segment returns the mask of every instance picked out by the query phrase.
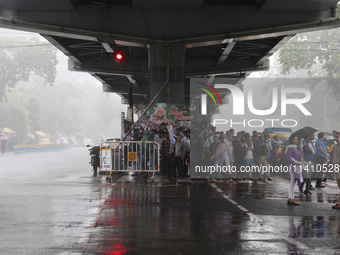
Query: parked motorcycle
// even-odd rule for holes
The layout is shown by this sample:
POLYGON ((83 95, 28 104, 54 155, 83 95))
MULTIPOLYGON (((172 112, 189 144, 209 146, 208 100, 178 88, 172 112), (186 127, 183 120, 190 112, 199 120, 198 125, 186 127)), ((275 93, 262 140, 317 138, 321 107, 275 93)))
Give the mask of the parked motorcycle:
POLYGON ((90 152, 91 162, 89 162, 93 168, 93 170, 96 174, 97 172, 97 168, 100 167, 100 146, 95 146, 89 149, 90 152))

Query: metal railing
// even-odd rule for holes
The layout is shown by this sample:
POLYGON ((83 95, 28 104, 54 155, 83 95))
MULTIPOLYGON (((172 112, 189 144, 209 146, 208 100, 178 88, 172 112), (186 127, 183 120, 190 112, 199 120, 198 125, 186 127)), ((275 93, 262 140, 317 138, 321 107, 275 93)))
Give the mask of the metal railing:
POLYGON ((160 148, 159 144, 152 141, 113 141, 111 142, 105 142, 101 144, 100 153, 100 171, 111 172, 158 172, 160 168, 160 148))

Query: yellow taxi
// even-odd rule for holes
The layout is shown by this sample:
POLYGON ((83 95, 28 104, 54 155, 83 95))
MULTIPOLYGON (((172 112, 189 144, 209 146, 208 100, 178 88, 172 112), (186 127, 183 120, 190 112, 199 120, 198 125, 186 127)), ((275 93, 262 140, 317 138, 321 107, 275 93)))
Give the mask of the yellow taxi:
MULTIPOLYGON (((272 140, 276 134, 278 137, 278 141, 282 146, 286 146, 287 144, 287 142, 291 134, 292 133, 286 132, 282 133, 275 133, 269 134, 269 136, 272 140)), ((280 165, 281 157, 281 152, 283 148, 279 146, 278 151, 277 157, 278 165, 280 165)))
POLYGON ((47 145, 51 144, 50 140, 48 139, 50 138, 40 138, 38 144, 39 146, 43 145, 47 145))

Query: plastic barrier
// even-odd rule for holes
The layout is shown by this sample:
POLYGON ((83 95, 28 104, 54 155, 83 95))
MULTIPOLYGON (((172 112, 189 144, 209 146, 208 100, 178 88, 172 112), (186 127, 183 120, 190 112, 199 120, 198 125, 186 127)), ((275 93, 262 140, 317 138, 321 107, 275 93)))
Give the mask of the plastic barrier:
POLYGON ((151 141, 115 141, 111 142, 105 142, 101 145, 100 152, 100 170, 98 171, 111 172, 159 172, 160 166, 160 148, 159 144, 151 141))
POLYGON ((13 146, 14 151, 13 154, 16 155, 31 153, 37 153, 53 151, 58 151, 65 150, 69 149, 69 145, 65 144, 51 144, 47 145, 19 145, 13 146))

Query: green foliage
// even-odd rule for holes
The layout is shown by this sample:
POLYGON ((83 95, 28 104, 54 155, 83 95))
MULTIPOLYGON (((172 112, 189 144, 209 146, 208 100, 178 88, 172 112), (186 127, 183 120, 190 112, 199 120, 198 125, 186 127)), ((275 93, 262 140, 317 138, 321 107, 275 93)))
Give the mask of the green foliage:
MULTIPOLYGON (((330 78, 329 82, 326 84, 325 88, 335 97, 340 98, 340 88, 339 84, 332 81, 333 78, 340 78, 340 29, 330 29, 321 31, 299 34, 292 38, 279 52, 279 61, 281 65, 281 73, 285 75, 290 74, 292 70, 306 70, 309 77, 313 78, 317 77, 330 78)), ((315 81, 310 80, 309 86, 314 89, 316 82, 315 81)))
POLYGON ((6 102, 2 102, 0 105, 0 113, 1 125, 3 127, 8 127, 15 130, 17 137, 18 135, 18 140, 21 140, 27 137, 27 136, 31 130, 30 127, 30 122, 29 113, 27 109, 28 104, 29 100, 26 89, 22 87, 17 87, 19 88, 9 95, 6 102))
POLYGON ((52 45, 42 42, 36 37, 28 39, 24 37, 2 37, 0 40, 0 101, 6 97, 6 91, 9 91, 15 87, 19 81, 28 81, 29 77, 32 72, 38 76, 42 77, 45 84, 53 85, 56 75, 56 66, 57 62, 56 54, 57 50, 52 45))

